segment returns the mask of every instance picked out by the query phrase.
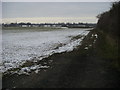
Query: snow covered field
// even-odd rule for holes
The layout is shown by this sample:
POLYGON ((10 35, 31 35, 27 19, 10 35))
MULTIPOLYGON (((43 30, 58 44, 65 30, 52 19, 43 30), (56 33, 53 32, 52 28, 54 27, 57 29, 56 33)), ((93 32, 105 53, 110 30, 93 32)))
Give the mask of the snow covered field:
MULTIPOLYGON (((51 55, 55 53, 59 53, 67 51, 68 52, 73 50, 76 46, 80 45, 80 43, 84 37, 85 36, 90 32, 85 30, 90 30, 88 29, 57 29, 59 30, 48 31, 30 30, 4 30, 2 36, 3 34, 2 40, 3 38, 2 47, 3 51, 2 52, 2 56, 3 66, 0 66, 1 72, 4 72, 8 70, 8 69, 20 67, 18 66, 21 65, 27 61, 28 60, 33 60, 32 58, 36 57, 37 59, 32 62, 37 62, 36 60, 42 60, 42 59, 51 55), (78 35, 82 35, 83 37, 79 39, 71 39, 76 36, 78 35)), ((34 66, 34 68, 39 68, 36 66, 34 66)))

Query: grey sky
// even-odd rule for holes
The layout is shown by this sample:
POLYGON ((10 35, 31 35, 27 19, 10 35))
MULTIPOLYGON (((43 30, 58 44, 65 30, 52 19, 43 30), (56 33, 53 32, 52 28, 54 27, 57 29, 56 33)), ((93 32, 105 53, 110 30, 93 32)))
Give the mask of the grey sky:
POLYGON ((109 2, 3 2, 2 5, 2 14, 3 18, 26 18, 43 17, 95 17, 100 13, 105 12, 103 11, 109 10, 110 6, 111 3, 109 2))
POLYGON ((51 3, 53 2, 48 3, 38 2, 25 2, 27 3, 23 2, 5 2, 2 4, 3 8, 3 18, 8 18, 25 17, 73 17, 90 16, 95 16, 100 13, 109 9, 110 5, 110 3, 106 2, 95 2, 97 3, 93 2, 85 2, 87 3, 79 2, 75 3, 73 2, 71 3, 67 2, 61 3, 55 2, 51 3))

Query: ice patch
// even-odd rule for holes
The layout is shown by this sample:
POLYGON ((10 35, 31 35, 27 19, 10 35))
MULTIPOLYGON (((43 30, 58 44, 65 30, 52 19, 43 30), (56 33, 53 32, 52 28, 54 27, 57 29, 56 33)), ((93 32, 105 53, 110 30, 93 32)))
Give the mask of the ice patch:
POLYGON ((90 43, 89 47, 93 46, 91 45, 90 43))
POLYGON ((83 48, 87 50, 89 48, 87 47, 83 48))
POLYGON ((96 34, 92 34, 92 37, 90 38, 96 37, 94 38, 98 38, 98 35, 96 34))
POLYGON ((35 73, 37 73, 41 70, 36 70, 35 73))
POLYGON ((98 38, 98 35, 97 34, 93 35, 97 38, 98 38))

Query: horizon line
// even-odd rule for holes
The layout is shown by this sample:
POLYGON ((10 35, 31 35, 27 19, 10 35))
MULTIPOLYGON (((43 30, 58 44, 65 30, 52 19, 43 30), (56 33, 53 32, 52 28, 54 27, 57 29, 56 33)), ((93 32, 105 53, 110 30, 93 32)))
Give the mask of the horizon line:
MULTIPOLYGON (((23 23, 28 24, 26 23, 37 24, 56 24, 61 23, 59 24, 64 23, 64 24, 68 23, 73 24, 73 23, 77 24, 75 23, 80 23, 87 24, 85 23, 90 24, 96 24, 96 23, 84 22, 57 22, 49 23, 51 22, 42 23, 38 23, 26 22, 13 22, 9 23, 10 24, 13 23, 20 24, 18 23, 23 23)), ((1 23, 4 24, 8 24, 8 23, 1 23)))

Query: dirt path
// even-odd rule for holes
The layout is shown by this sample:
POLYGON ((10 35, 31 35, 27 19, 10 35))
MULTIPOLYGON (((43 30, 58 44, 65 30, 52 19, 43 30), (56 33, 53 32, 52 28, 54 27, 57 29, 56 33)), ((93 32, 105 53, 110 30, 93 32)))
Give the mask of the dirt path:
POLYGON ((91 34, 89 34, 84 41, 82 45, 78 49, 73 51, 73 52, 68 53, 56 54, 48 58, 48 60, 53 60, 53 61, 50 66, 50 68, 45 70, 45 69, 40 71, 38 74, 34 73, 30 73, 32 74, 28 76, 24 75, 19 76, 17 75, 7 76, 3 77, 3 88, 113 88, 120 87, 119 85, 120 81, 120 73, 112 68, 110 66, 111 61, 109 60, 105 60, 100 57, 99 58, 96 54, 96 47, 93 43, 94 39, 91 39, 91 34), (90 48, 86 49, 84 48, 89 45, 91 44, 93 45, 90 48))

